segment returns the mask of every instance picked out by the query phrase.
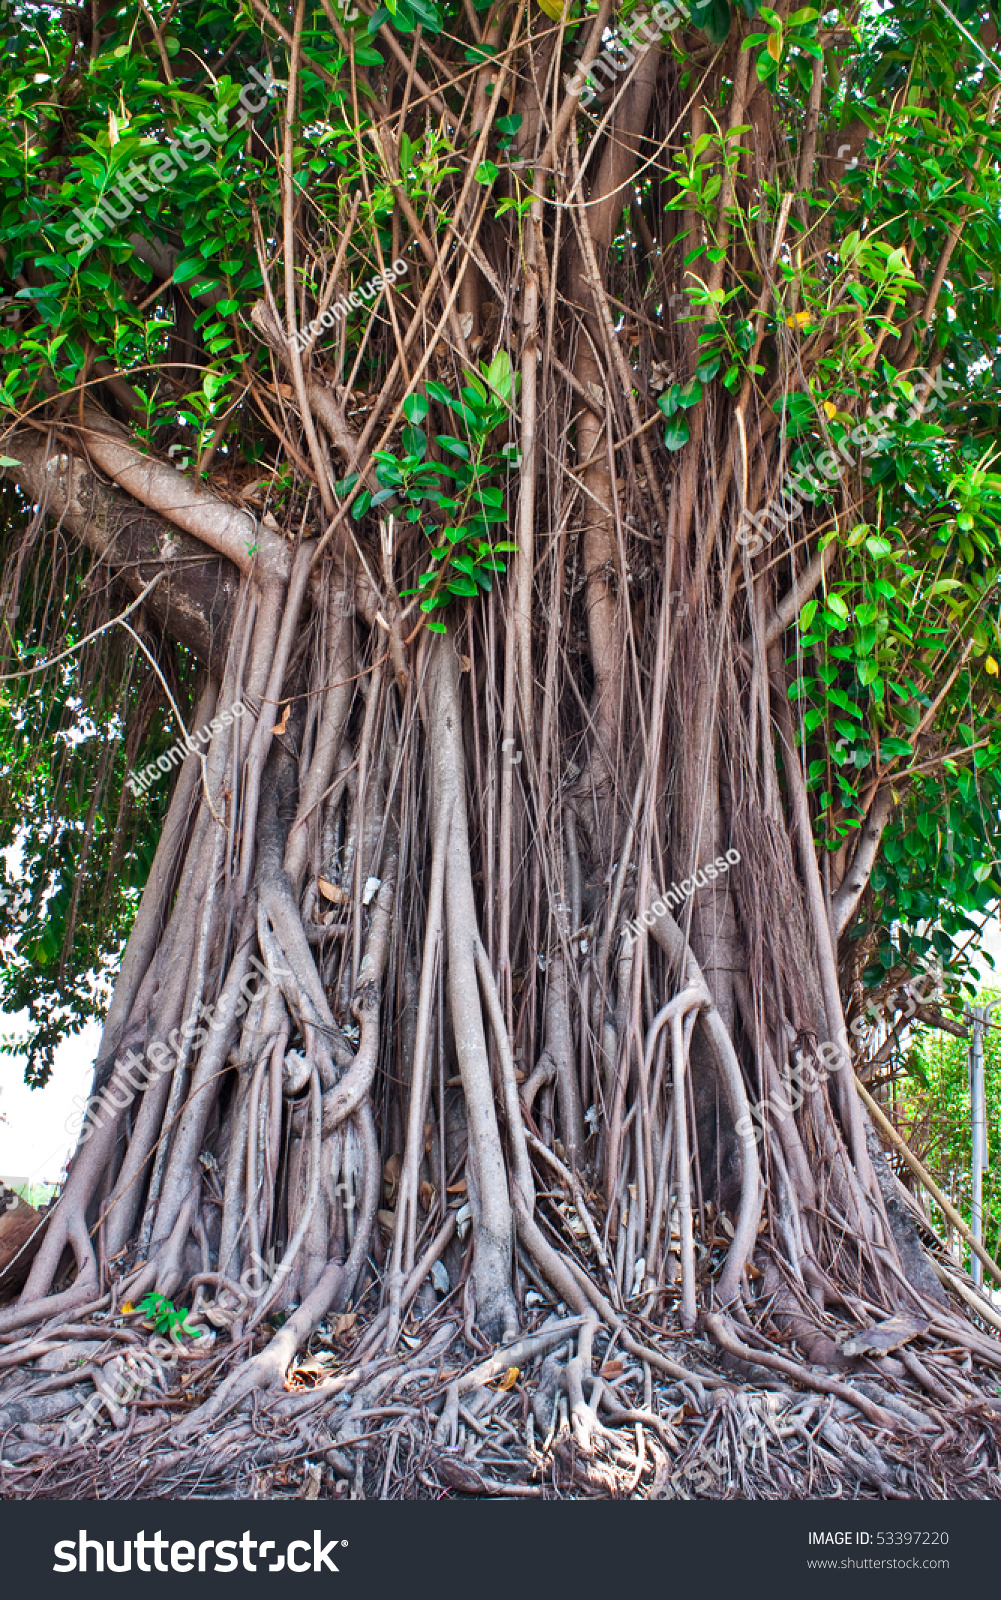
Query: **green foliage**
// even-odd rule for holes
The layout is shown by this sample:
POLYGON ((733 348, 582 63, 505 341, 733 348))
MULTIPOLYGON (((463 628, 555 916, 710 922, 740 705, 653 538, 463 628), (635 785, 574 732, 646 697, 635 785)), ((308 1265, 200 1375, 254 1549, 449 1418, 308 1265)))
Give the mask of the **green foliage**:
MULTIPOLYGON (((491 449, 491 436, 509 424, 520 380, 503 349, 489 363, 481 362, 479 376, 468 372, 459 398, 435 380, 427 382, 427 395, 460 419, 464 438, 440 432, 433 437, 446 458, 428 460, 429 439, 421 425, 429 415, 429 399, 413 394, 403 404, 407 423, 402 432, 403 455, 375 451, 377 492, 363 491, 353 502, 352 515, 359 519, 370 507, 422 526, 431 542, 431 566, 421 575, 416 589, 403 591, 404 596, 421 595, 420 607, 432 632, 447 631, 440 615, 455 597, 473 598, 492 589, 494 575, 507 571, 503 556, 517 549, 510 541, 491 537, 498 526, 506 529, 505 488, 514 465, 512 445, 491 449)), ((338 485, 342 493, 349 493, 358 479, 354 475, 338 485)))
POLYGON ((187 1327, 187 1318, 191 1311, 176 1308, 170 1299, 151 1291, 139 1303, 137 1309, 145 1312, 149 1320, 154 1322, 155 1331, 160 1334, 165 1334, 175 1339, 185 1336, 193 1338, 201 1337, 202 1330, 187 1327))
MULTIPOLYGON (((909 1131, 909 1142, 968 1224, 971 1220, 971 1179, 972 1131, 967 1041, 936 1029, 918 1029, 905 1061, 906 1076, 897 1083, 895 1109, 898 1122, 909 1131)), ((984 1029, 984 1061, 989 1167, 983 1176, 984 1243, 993 1256, 1001 1250, 1001 1031, 995 1024, 984 1029)), ((987 990, 977 997, 979 1005, 998 998, 996 990, 987 990)), ((930 1201, 937 1226, 945 1230, 949 1227, 930 1201)))
POLYGON ((689 439, 689 431, 686 419, 677 413, 695 407, 703 397, 702 385, 697 378, 683 385, 675 383, 659 397, 658 405, 668 422, 664 435, 665 446, 671 451, 679 450, 689 439))
MULTIPOLYGON (((0 1052, 27 1057, 25 1079, 35 1086, 47 1082, 58 1042, 103 1015, 121 952, 150 869, 169 785, 152 786, 147 798, 135 805, 125 785, 126 772, 151 725, 152 704, 145 677, 135 671, 135 646, 116 630, 42 675, 12 677, 0 687, 0 997, 6 1015, 28 1012, 24 1038, 5 1037, 0 1052)), ((68 649, 88 631, 87 556, 75 550, 56 571, 43 545, 18 592, 17 616, 8 616, 4 626, 5 672, 27 669, 53 652, 42 647, 41 638, 61 637, 68 649)), ((24 515, 13 489, 0 487, 0 511, 15 538, 23 527, 24 515)), ((167 741, 158 720, 143 754, 151 760, 167 741)), ((185 666, 177 662, 178 688, 184 700, 185 666)))
POLYGON ((741 47, 743 51, 764 45, 755 63, 757 76, 763 82, 779 78, 783 72, 793 71, 799 90, 809 94, 813 75, 811 58, 823 60, 823 52, 816 38, 816 27, 820 12, 812 7, 800 8, 783 21, 774 10, 762 5, 759 9, 768 31, 752 33, 745 38, 741 47))
POLYGON ((731 25, 731 8, 728 0, 691 0, 690 11, 692 25, 703 30, 714 45, 721 45, 726 39, 731 25))
POLYGON ((58 1192, 58 1186, 53 1184, 24 1182, 9 1185, 11 1192, 17 1195, 27 1204, 37 1209, 51 1201, 58 1192))

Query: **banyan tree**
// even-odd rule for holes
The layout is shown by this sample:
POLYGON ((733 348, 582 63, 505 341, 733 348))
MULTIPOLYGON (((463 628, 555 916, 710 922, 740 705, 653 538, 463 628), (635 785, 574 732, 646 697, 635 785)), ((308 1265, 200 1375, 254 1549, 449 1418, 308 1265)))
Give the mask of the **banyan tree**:
POLYGON ((4 1005, 31 1006, 28 1079, 44 1086, 58 1039, 100 1016, 92 1096, 62 1188, 0 1277, 0 1413, 3 1493, 159 1493, 312 1454, 369 1495, 474 1489, 553 1467, 576 1493, 997 1494, 998 1312, 978 1284, 1000 1274, 894 1126, 891 1085, 917 1022, 952 1027, 980 925, 997 896, 998 714, 999 59, 986 6, 761 7, 724 0, 616 7, 606 0, 433 0, 48 4, 16 0, 6 8, 0 218, 3 630, 4 1005), (740 1428, 753 1408, 792 1419, 769 1465, 740 1428), (730 1464, 727 1477, 680 1478, 698 1436, 730 1464), (47 1376, 36 1361, 77 1341, 88 1363, 47 1376))

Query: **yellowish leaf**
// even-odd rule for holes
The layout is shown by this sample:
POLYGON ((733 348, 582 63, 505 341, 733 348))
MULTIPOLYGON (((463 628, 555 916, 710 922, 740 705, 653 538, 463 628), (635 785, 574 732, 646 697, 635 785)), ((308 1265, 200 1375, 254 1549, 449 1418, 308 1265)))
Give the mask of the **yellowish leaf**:
POLYGON ((520 1374, 520 1369, 515 1366, 511 1366, 507 1370, 503 1377, 498 1384, 498 1388, 502 1391, 510 1390, 516 1382, 520 1374))
POLYGON ((791 327, 803 327, 811 320, 809 312, 804 311, 799 311, 787 317, 786 320, 787 325, 791 327))
POLYGON ((271 730, 272 734, 279 736, 284 735, 289 720, 291 708, 291 702, 287 702, 285 706, 280 721, 271 730))
POLYGON ((120 1308, 120 1315, 128 1315, 133 1313, 135 1308, 130 1301, 125 1301, 120 1308))
POLYGON ((829 419, 833 419, 836 414, 836 406, 829 401, 824 401, 823 404, 826 415, 829 419))
POLYGON ((564 5, 560 4, 558 0, 538 0, 538 4, 545 14, 555 21, 561 20, 564 10, 564 5))
POLYGON ((998 662, 991 656, 987 656, 985 662, 985 667, 988 674, 992 676, 997 676, 999 672, 998 662))
POLYGON ((776 32, 769 35, 766 46, 769 55, 777 62, 780 60, 782 47, 781 33, 776 32))

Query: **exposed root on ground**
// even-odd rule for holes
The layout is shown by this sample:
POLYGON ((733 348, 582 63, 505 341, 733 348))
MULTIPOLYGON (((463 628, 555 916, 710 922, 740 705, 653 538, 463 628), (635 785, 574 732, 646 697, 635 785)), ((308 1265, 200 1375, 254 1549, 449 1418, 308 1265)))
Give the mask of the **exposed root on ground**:
POLYGON ((191 1322, 203 1337, 172 1344, 152 1335, 140 1314, 93 1308, 87 1322, 60 1321, 30 1336, 8 1335, 0 1348, 0 1495, 4 1498, 439 1498, 448 1495, 554 1498, 785 1498, 993 1499, 1001 1495, 1001 1359, 971 1325, 965 1346, 931 1325, 870 1338, 850 1341, 839 1380, 809 1364, 765 1315, 757 1327, 709 1314, 700 1330, 684 1331, 673 1313, 657 1321, 614 1315, 615 1328, 589 1308, 572 1315, 530 1290, 523 1335, 483 1358, 476 1329, 463 1328, 462 1286, 421 1317, 406 1312, 418 1287, 431 1299, 426 1258, 401 1296, 405 1317, 399 1349, 385 1348, 386 1316, 322 1315, 319 1304, 334 1297, 341 1267, 327 1269, 307 1302, 281 1326, 261 1325, 235 1350, 217 1340, 206 1322, 191 1322))

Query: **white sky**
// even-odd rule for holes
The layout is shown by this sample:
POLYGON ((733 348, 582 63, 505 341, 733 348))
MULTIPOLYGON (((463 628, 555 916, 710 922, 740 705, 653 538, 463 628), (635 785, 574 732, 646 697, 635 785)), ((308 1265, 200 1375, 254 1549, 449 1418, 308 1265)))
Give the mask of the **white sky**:
MULTIPOLYGON (((93 1065, 100 1038, 100 1026, 90 1022, 80 1034, 63 1043, 56 1051, 54 1070, 45 1089, 29 1089, 24 1082, 25 1057, 0 1056, 0 1119, 0 1160, 0 1179, 28 1179, 35 1183, 58 1183, 64 1164, 74 1149, 83 1106, 90 1089, 93 1065), (72 1118, 74 1131, 67 1131, 66 1122, 72 1118)), ((12 1017, 0 1013, 0 1034, 24 1037, 29 1013, 25 1011, 12 1017)))
MULTIPOLYGON (((53 1074, 44 1090, 31 1090, 24 1085, 24 1058, 0 1056, 0 1118, 0 1157, 0 1179, 28 1179, 37 1183, 58 1183, 65 1163, 74 1148, 82 1110, 90 1088, 93 1064, 100 1037, 100 1027, 93 1023, 57 1049, 53 1074)), ((985 963, 981 973, 986 984, 1001 986, 1001 924, 996 919, 987 930, 986 944, 997 962, 996 976, 985 963)), ((27 1011, 10 1018, 0 1013, 0 1033, 23 1037, 26 1031, 27 1011)))

